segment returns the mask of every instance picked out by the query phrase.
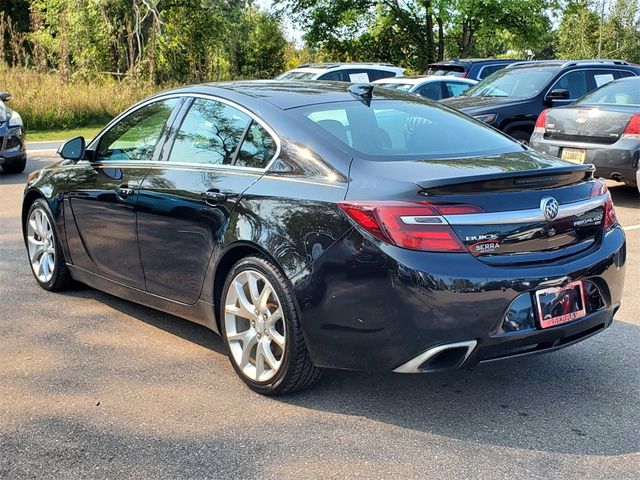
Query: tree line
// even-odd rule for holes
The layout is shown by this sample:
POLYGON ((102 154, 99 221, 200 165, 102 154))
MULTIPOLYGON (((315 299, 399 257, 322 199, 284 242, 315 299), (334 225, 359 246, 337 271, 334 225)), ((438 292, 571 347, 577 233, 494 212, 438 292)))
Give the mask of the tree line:
POLYGON ((0 0, 0 63, 46 72, 55 72, 62 78, 103 76, 142 79, 154 85, 245 78, 271 78, 287 68, 306 61, 390 61, 420 74, 433 61, 455 57, 618 58, 640 63, 640 2, 636 0, 287 0, 275 3, 267 12, 250 0, 0 0), (285 18, 304 32, 304 45, 296 45, 285 37, 281 21, 285 18))

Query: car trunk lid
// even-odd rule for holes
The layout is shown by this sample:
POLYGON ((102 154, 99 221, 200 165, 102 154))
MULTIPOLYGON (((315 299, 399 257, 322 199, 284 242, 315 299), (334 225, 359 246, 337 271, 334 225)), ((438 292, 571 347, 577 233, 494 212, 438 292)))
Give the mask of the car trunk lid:
MULTIPOLYGON (((573 165, 529 152, 493 157, 416 162, 367 162, 367 170, 373 169, 387 182, 362 185, 356 180, 349 190, 348 199, 364 199, 379 198, 378 193, 391 200, 427 203, 433 205, 473 205, 482 210, 478 213, 456 214, 444 214, 440 217, 451 227, 467 251, 481 260, 500 264, 549 261, 577 253, 590 247, 596 241, 601 230, 605 199, 603 194, 592 198, 593 178, 593 167, 589 165, 573 165), (414 183, 401 183, 402 176, 411 178, 414 183), (545 217, 545 210, 550 207, 552 211, 545 217)), ((363 164, 356 161, 352 167, 352 178, 357 179, 363 164)))
POLYGON ((633 108, 623 107, 591 108, 570 107, 568 108, 556 108, 548 110, 546 114, 546 123, 544 129, 544 138, 548 139, 601 144, 613 144, 620 138, 634 113, 633 108))

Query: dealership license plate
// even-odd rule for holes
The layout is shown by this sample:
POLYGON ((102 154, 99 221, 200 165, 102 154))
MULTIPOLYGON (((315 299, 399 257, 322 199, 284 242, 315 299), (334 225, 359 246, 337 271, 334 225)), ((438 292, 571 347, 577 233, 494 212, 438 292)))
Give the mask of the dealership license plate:
POLYGON ((581 281, 577 281, 561 287, 556 287, 539 290, 535 292, 541 328, 548 328, 572 321, 582 317, 586 315, 584 292, 583 286, 581 281))
POLYGON ((577 163, 584 163, 586 158, 586 150, 584 149, 567 148, 563 148, 561 158, 565 160, 577 163))

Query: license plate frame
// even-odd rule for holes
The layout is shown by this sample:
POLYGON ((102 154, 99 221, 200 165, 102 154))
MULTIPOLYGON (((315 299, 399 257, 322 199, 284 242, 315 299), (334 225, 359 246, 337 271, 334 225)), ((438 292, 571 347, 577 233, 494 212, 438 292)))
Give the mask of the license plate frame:
POLYGON ((561 154, 561 159, 575 163, 582 164, 586 161, 586 149, 577 148, 563 147, 561 154))
POLYGON ((554 287, 537 290, 535 293, 536 303, 540 327, 545 329, 564 324, 581 318, 586 315, 584 288, 582 281, 575 281, 559 287, 554 287))

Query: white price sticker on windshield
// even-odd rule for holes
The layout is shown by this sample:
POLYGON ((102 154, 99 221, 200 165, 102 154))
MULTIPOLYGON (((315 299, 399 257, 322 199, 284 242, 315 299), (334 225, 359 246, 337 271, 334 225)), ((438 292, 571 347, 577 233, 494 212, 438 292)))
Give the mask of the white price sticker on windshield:
POLYGON ((599 87, 608 83, 614 80, 614 78, 613 74, 602 74, 600 75, 594 75, 595 82, 597 87, 599 87))

